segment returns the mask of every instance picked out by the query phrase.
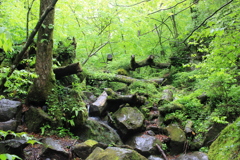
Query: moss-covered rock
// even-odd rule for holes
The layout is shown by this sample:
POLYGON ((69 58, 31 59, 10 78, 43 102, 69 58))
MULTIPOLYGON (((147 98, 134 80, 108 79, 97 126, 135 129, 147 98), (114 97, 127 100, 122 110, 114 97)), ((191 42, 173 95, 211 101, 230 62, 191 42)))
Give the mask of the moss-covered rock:
POLYGON ((184 145, 186 141, 186 138, 185 133, 179 126, 175 124, 171 124, 166 127, 168 134, 171 139, 170 144, 169 143, 170 152, 172 155, 176 155, 183 152, 184 150, 184 145))
POLYGON ((143 122, 145 117, 144 116, 137 108, 127 107, 123 107, 116 111, 113 115, 114 118, 116 123, 115 122, 115 127, 124 135, 128 134, 128 133, 137 131, 138 130, 143 126, 143 122))
POLYGON ((49 123, 53 122, 53 121, 50 116, 46 113, 40 108, 36 108, 31 106, 28 111, 25 112, 25 122, 27 126, 28 130, 28 132, 33 132, 37 133, 40 132, 40 127, 41 127, 45 124, 51 122, 49 123))
POLYGON ((218 138, 211 144, 208 154, 210 160, 217 160, 221 159, 228 160, 235 160, 240 159, 240 116, 235 122, 229 125, 224 129, 221 132, 218 138))
POLYGON ((90 140, 90 139, 86 141, 85 142, 74 145, 72 149, 73 149, 73 151, 79 158, 86 159, 92 152, 95 148, 99 146, 99 144, 97 141, 93 140, 90 140))
POLYGON ((82 130, 77 129, 79 130, 74 131, 76 135, 80 137, 80 139, 85 140, 91 139, 96 141, 101 142, 105 144, 116 144, 121 145, 123 144, 119 136, 114 129, 113 129, 104 123, 99 121, 97 121, 93 119, 89 118, 85 123, 85 125, 80 129, 82 130))
POLYGON ((133 150, 121 148, 115 147, 109 147, 105 150, 102 149, 97 147, 92 153, 86 160, 146 160, 148 159, 141 155, 137 152, 133 150))

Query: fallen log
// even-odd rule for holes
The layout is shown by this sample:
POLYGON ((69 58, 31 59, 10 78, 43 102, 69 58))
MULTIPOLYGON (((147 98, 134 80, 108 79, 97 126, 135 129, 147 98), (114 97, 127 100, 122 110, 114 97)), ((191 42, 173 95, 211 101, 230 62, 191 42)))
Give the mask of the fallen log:
POLYGON ((56 68, 53 70, 53 71, 55 75, 56 79, 61 79, 63 77, 73 74, 79 74, 77 73, 82 72, 82 69, 79 63, 79 62, 75 63, 62 67, 56 68))
POLYGON ((106 108, 107 106, 107 99, 108 95, 104 90, 103 92, 97 99, 94 103, 90 104, 89 111, 89 115, 92 116, 100 116, 106 108))
POLYGON ((136 62, 135 57, 135 55, 133 55, 131 56, 130 65, 130 70, 135 71, 136 68, 138 68, 146 66, 151 66, 149 67, 154 68, 161 69, 170 67, 172 65, 169 63, 162 63, 154 62, 154 56, 152 55, 151 54, 148 58, 138 62, 136 62))
MULTIPOLYGON (((109 73, 103 73, 99 74, 93 73, 79 73, 81 74, 85 74, 85 77, 89 78, 87 79, 89 80, 106 81, 116 82, 120 82, 128 84, 130 84, 137 81, 140 81, 148 83, 152 83, 157 86, 158 85, 162 84, 164 82, 164 78, 155 79, 151 80, 139 79, 134 78, 122 75, 113 74, 109 73)), ((81 76, 79 75, 78 75, 79 77, 81 76)))

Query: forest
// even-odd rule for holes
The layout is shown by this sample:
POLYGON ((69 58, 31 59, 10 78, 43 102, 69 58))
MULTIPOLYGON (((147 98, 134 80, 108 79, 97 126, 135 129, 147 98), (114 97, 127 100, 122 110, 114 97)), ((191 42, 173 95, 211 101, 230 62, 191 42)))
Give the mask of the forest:
POLYGON ((229 160, 240 159, 240 43, 240 0, 219 0, 215 1, 197 0, 92 0, 88 1, 70 0, 0 0, 0 160, 15 159, 37 159, 96 160, 107 159, 137 160, 141 159, 156 160, 182 160, 186 159, 213 160, 229 160), (9 144, 10 140, 17 141, 21 139, 21 145, 13 146, 9 144), (63 149, 54 148, 56 140, 61 141, 60 145, 63 149))

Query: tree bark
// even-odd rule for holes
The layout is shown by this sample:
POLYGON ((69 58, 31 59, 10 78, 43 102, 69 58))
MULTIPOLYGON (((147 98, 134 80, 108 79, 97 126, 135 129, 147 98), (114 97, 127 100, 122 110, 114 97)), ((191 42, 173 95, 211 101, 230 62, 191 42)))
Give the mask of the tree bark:
POLYGON ((58 0, 53 0, 52 2, 41 16, 33 31, 31 33, 28 39, 27 40, 27 41, 22 49, 15 59, 12 66, 11 67, 9 72, 7 76, 7 77, 3 77, 0 83, 0 91, 3 91, 4 89, 4 84, 6 83, 7 79, 7 78, 11 76, 14 71, 22 59, 23 56, 27 50, 30 45, 32 44, 33 40, 33 39, 41 26, 46 17, 49 13, 51 11, 55 8, 54 7, 58 0))
POLYGON ((82 71, 82 69, 79 63, 79 62, 71 64, 70 65, 54 69, 53 71, 55 75, 56 80, 57 79, 60 79, 65 76, 67 76, 73 74, 77 74, 82 71))
MULTIPOLYGON (((27 102, 29 103, 44 104, 46 100, 51 91, 52 88, 54 84, 54 79, 52 71, 52 60, 53 38, 54 16, 54 9, 50 11, 39 30, 38 34, 37 43, 36 65, 36 72, 38 76, 34 81, 33 85, 31 87, 27 98, 27 102)), ((52 0, 41 0, 40 3, 40 15, 44 14, 43 13, 52 2, 52 0)))

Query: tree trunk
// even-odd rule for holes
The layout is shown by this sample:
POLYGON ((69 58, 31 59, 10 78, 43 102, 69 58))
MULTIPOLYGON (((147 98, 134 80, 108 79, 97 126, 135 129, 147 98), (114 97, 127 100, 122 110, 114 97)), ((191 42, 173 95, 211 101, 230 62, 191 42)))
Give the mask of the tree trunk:
POLYGON ((60 79, 65 76, 67 76, 73 74, 79 74, 77 73, 82 72, 82 69, 78 61, 77 63, 75 63, 62 67, 54 69, 53 71, 55 75, 56 79, 60 79))
MULTIPOLYGON (((52 71, 52 60, 53 38, 54 16, 54 8, 47 16, 39 30, 38 34, 37 43, 36 65, 36 72, 38 76, 34 81, 33 85, 31 87, 27 98, 27 102, 31 104, 32 103, 41 104, 45 103, 46 100, 54 84, 54 79, 52 71)), ((41 0, 40 3, 40 17, 43 13, 52 2, 52 0, 41 0)))

